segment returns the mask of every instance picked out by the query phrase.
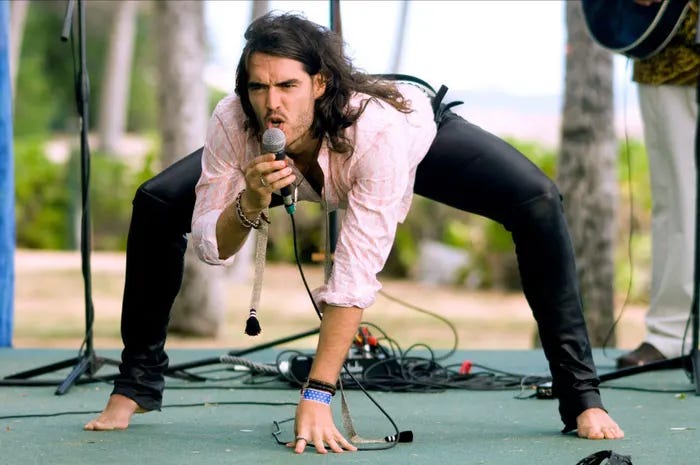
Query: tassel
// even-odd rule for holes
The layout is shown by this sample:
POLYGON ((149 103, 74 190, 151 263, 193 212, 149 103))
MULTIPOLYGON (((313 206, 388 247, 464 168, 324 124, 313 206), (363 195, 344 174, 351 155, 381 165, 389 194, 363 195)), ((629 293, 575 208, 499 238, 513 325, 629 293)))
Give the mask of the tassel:
POLYGON ((259 322, 256 316, 256 310, 253 308, 250 309, 249 317, 246 322, 245 334, 249 336, 258 336, 261 332, 261 327, 259 322))
POLYGON ((253 289, 251 293, 250 308, 249 316, 246 322, 245 330, 245 334, 249 336, 258 336, 261 332, 261 328, 257 316, 256 307, 259 306, 265 263, 268 234, 267 222, 261 222, 261 227, 255 230, 255 274, 254 278, 253 289))

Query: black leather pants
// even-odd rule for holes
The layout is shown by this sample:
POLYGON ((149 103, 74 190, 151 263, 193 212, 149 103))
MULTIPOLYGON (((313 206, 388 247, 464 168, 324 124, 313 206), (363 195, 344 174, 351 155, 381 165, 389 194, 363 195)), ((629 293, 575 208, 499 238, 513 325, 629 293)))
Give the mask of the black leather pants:
POLYGON ((587 408, 602 407, 588 336, 583 316, 573 249, 563 213, 560 194, 552 181, 524 156, 507 143, 448 111, 440 123, 438 133, 427 155, 418 167, 414 192, 447 205, 493 219, 510 231, 514 240, 523 290, 537 322, 542 344, 553 378, 553 391, 560 400, 560 412, 566 431, 576 428, 576 416, 587 408))
MULTIPOLYGON (((560 413, 566 430, 574 429, 576 416, 586 408, 602 406, 578 289, 573 250, 563 214, 560 195, 555 185, 529 160, 508 144, 447 110, 442 117, 436 138, 428 153, 417 169, 415 193, 454 207, 490 218, 504 225, 513 235, 524 292, 535 317, 553 378, 553 390, 560 400, 560 413)), ((127 268, 122 320, 123 351, 120 377, 115 382, 114 392, 128 396, 147 409, 160 409, 163 387, 163 373, 169 361, 164 351, 169 311, 181 284, 184 255, 194 202, 194 188, 200 173, 201 149, 173 165, 140 187, 136 195, 127 248, 127 268)))
POLYGON ((113 392, 121 394, 133 399, 142 407, 152 411, 160 409, 164 384, 163 373, 169 362, 164 349, 167 328, 172 304, 181 286, 187 242, 186 234, 190 232, 195 198, 195 187, 201 171, 201 148, 171 166, 139 187, 134 199, 131 222, 127 243, 125 285, 122 310, 121 331, 124 346, 119 376, 115 381, 113 392))

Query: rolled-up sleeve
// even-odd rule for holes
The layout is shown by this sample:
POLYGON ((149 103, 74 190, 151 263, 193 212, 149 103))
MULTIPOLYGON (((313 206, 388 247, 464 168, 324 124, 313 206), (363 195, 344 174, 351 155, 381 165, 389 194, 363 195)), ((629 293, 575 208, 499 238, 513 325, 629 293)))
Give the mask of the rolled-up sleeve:
POLYGON ((198 222, 193 224, 192 233, 194 249, 201 260, 212 265, 222 265, 227 266, 232 264, 235 259, 235 254, 224 260, 219 258, 218 245, 216 237, 216 225, 222 210, 213 210, 201 216, 198 222))
POLYGON ((242 135, 237 137, 232 133, 227 132, 227 121, 220 113, 220 108, 216 109, 209 123, 207 136, 202 155, 202 172, 196 187, 196 198, 192 221, 192 239, 194 248, 200 259, 210 264, 217 265, 230 265, 234 260, 235 255, 224 260, 220 259, 216 233, 216 225, 222 211, 232 202, 239 191, 244 188, 245 184, 240 162, 245 152, 245 139, 242 135))

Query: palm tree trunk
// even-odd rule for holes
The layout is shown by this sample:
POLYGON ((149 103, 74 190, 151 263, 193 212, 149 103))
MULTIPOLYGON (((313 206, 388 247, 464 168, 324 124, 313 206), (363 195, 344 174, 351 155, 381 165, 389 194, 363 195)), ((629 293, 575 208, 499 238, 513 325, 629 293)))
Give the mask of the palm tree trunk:
POLYGON ((566 23, 568 32, 564 105, 557 181, 564 199, 565 211, 574 245, 586 320, 593 345, 614 344, 614 336, 608 338, 614 317, 614 269, 615 221, 619 194, 616 179, 616 145, 613 114, 612 55, 593 42, 586 30, 580 2, 566 2, 566 23))
POLYGON ((269 11, 270 3, 268 0, 252 0, 251 22, 259 17, 264 15, 269 11))
POLYGON ((116 12, 114 26, 110 39, 106 68, 103 78, 99 119, 100 149, 108 153, 116 153, 118 145, 125 131, 127 110, 129 99, 129 89, 134 49, 135 30, 138 8, 138 2, 134 0, 124 0, 115 4, 116 12))
MULTIPOLYGON (((157 57, 159 80, 160 131, 162 140, 161 163, 166 167, 204 144, 208 119, 207 94, 202 75, 206 55, 203 2, 189 0, 185 1, 160 1, 154 3, 156 13, 155 18, 157 37, 159 41, 157 57)), ((223 286, 222 282, 225 272, 223 268, 209 266, 200 261, 189 246, 185 258, 185 269, 182 286, 171 312, 170 331, 188 335, 207 336, 216 335, 223 320, 224 310, 223 286)))
POLYGON ((20 56, 25 23, 29 5, 29 0, 15 0, 10 3, 10 38, 9 42, 10 48, 10 81, 12 92, 12 100, 14 100, 16 85, 16 79, 20 56))

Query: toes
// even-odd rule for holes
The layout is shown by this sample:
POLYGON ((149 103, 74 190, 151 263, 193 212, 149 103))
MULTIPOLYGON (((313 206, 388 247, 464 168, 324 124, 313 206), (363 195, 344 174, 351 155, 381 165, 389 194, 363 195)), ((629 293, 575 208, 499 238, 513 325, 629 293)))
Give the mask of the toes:
POLYGON ((92 420, 84 425, 84 430, 94 431, 97 427, 97 422, 96 420, 92 420))
POLYGON ((113 426, 99 421, 93 421, 85 425, 84 429, 86 430, 93 431, 104 431, 113 430, 114 428, 113 426))
POLYGON ((612 427, 608 428, 604 428, 603 430, 604 435, 605 433, 605 439, 620 439, 624 437, 624 432, 618 427, 612 427))
POLYGON ((579 437, 587 439, 596 440, 601 440, 620 439, 624 437, 624 432, 618 427, 604 427, 599 429, 595 428, 591 428, 581 429, 578 432, 579 437))
POLYGON ((598 430, 597 431, 593 430, 583 430, 579 432, 579 436, 586 439, 596 440, 605 439, 605 436, 602 431, 598 430))

